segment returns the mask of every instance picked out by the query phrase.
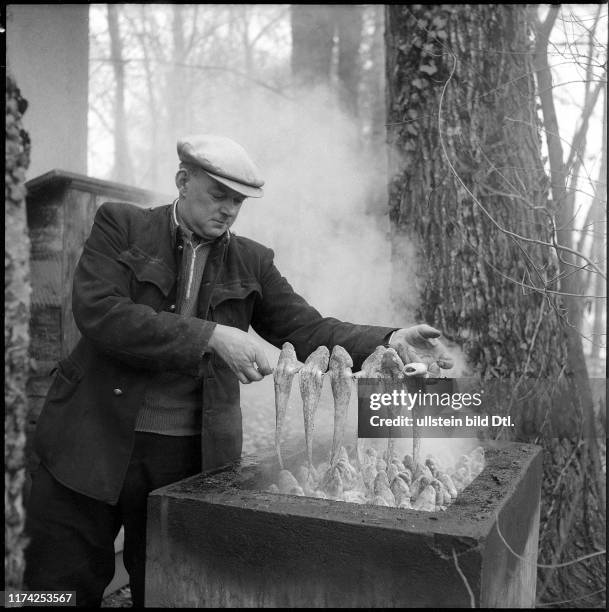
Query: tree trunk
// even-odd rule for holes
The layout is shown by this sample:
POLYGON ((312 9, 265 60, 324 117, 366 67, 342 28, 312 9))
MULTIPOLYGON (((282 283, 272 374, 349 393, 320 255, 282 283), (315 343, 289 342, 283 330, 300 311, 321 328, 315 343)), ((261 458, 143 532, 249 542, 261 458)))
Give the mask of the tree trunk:
POLYGON ((29 258, 30 242, 27 228, 25 174, 29 165, 30 151, 29 137, 22 127, 21 117, 27 107, 13 78, 9 74, 6 84, 5 251, 5 589, 9 591, 21 589, 24 566, 23 552, 26 544, 23 534, 25 518, 22 500, 22 495, 25 477, 25 449, 28 408, 26 385, 30 370, 29 345, 30 295, 31 291, 29 258))
MULTIPOLYGON (((593 236, 592 249, 592 259, 600 265, 606 272, 606 254, 607 244, 605 239, 606 233, 607 187, 607 92, 605 84, 603 95, 603 120, 601 160, 598 178, 595 187, 595 197, 591 205, 594 209, 594 213, 590 216, 593 236)), ((606 300, 595 298, 594 303, 594 315, 592 331, 592 345, 591 356, 593 360, 599 360, 601 346, 606 346, 607 335, 606 330, 606 320, 604 316, 606 311, 606 300)), ((606 297, 606 284, 601 276, 596 273, 593 292, 597 296, 606 297)))
MULTIPOLYGON (((544 172, 535 103, 530 26, 526 5, 388 5, 386 11, 386 61, 390 190, 389 195, 396 297, 405 309, 411 307, 414 295, 418 298, 416 318, 440 327, 448 339, 460 345, 469 368, 488 387, 492 381, 508 383, 514 393, 485 402, 489 413, 510 413, 517 423, 513 431, 493 430, 490 435, 542 442, 546 452, 541 521, 540 562, 560 563, 594 550, 604 524, 604 508, 599 507, 598 486, 586 451, 588 439, 577 436, 587 420, 568 372, 569 326, 565 323, 555 278, 559 269, 548 218, 554 211, 547 199, 548 181, 544 172), (534 400, 512 399, 526 387, 537 391, 534 400), (415 265, 415 285, 407 275, 411 265, 415 265), (534 388, 526 379, 536 378, 534 388)), ((574 577, 577 572, 590 580, 585 593, 598 589, 602 560, 598 557, 560 570, 544 570, 539 578, 548 598, 564 599, 585 594, 574 577)))
POLYGON ((363 19, 361 5, 291 5, 292 54, 291 59, 292 73, 298 86, 307 87, 323 84, 327 85, 336 80, 341 107, 351 116, 356 117, 358 113, 358 91, 360 80, 360 60, 359 51, 361 43, 363 19), (333 55, 336 41, 337 50, 336 72, 334 72, 333 55))
POLYGON ((148 116, 151 122, 149 135, 150 141, 150 149, 151 153, 148 157, 149 166, 143 178, 143 184, 150 185, 151 188, 161 190, 159 171, 158 169, 159 133, 160 127, 163 122, 160 114, 160 110, 156 100, 154 72, 149 50, 149 38, 151 35, 149 27, 149 22, 148 7, 140 4, 139 11, 141 30, 137 30, 137 35, 143 55, 149 106, 148 116))
POLYGON ((383 5, 374 5, 374 31, 370 54, 372 63, 371 73, 375 76, 371 86, 372 106, 371 115, 371 146, 376 149, 385 144, 386 134, 385 126, 386 122, 385 93, 384 57, 383 38, 385 21, 383 5))
POLYGON ((111 45, 111 58, 116 84, 114 133, 114 160, 113 179, 120 182, 133 183, 133 174, 129 149, 125 103, 125 62, 123 56, 123 45, 120 33, 119 19, 118 17, 119 5, 107 4, 108 25, 111 45))
POLYGON ((379 178, 370 186, 370 191, 366 199, 366 212, 370 217, 371 222, 375 222, 381 231, 386 232, 388 227, 386 186, 387 180, 386 117, 385 98, 385 81, 384 66, 385 62, 384 45, 384 30, 385 18, 383 5, 371 5, 365 8, 369 16, 369 49, 365 70, 362 68, 362 96, 363 106, 360 116, 360 124, 364 126, 364 133, 368 135, 364 140, 368 157, 371 161, 374 176, 379 178))
POLYGON ((330 80, 335 25, 333 18, 333 10, 331 5, 290 5, 291 14, 292 48, 291 63, 292 73, 299 86, 308 86, 320 84, 328 84, 330 80))
POLYGON ((184 111, 188 106, 186 98, 185 71, 184 67, 185 59, 184 21, 183 17, 184 5, 175 4, 172 8, 173 13, 172 30, 173 53, 166 93, 166 107, 168 111, 168 125, 170 138, 174 141, 183 134, 185 121, 184 111))
POLYGON ((334 5, 334 16, 338 37, 338 61, 337 72, 338 76, 339 98, 342 108, 352 117, 358 117, 358 91, 360 80, 360 58, 359 53, 362 37, 362 7, 357 5, 334 5))
POLYGON ((242 45, 244 56, 244 72, 249 77, 253 77, 254 71, 253 47, 250 35, 250 22, 251 20, 249 12, 249 7, 246 5, 239 6, 242 25, 242 45))

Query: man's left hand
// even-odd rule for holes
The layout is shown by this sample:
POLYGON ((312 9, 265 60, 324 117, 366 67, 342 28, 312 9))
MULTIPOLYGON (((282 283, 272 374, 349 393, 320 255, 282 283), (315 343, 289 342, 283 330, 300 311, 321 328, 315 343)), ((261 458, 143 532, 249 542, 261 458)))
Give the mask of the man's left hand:
POLYGON ((454 363, 446 348, 438 339, 441 334, 438 330, 426 324, 422 324, 397 330, 391 339, 390 346, 395 349, 405 365, 409 363, 420 362, 426 365, 431 376, 436 377, 440 375, 440 368, 449 369, 453 367, 454 363))

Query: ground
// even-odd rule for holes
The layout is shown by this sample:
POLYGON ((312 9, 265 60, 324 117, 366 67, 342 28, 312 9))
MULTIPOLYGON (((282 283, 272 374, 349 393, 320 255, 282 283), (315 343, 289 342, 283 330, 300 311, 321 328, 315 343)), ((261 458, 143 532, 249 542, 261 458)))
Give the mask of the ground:
POLYGON ((101 608, 115 608, 132 607, 131 594, 129 587, 128 586, 120 589, 114 593, 111 594, 103 600, 101 608))

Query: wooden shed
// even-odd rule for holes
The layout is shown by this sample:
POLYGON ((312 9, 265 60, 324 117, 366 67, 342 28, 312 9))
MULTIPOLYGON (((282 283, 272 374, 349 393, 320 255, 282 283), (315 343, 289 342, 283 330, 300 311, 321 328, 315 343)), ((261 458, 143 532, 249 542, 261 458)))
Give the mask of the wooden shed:
POLYGON ((72 317, 71 306, 72 276, 86 239, 89 235, 95 213, 99 206, 105 201, 120 201, 148 207, 169 203, 172 197, 141 189, 59 170, 53 170, 27 182, 27 217, 31 246, 31 275, 32 293, 31 297, 30 352, 35 367, 29 379, 27 389, 30 410, 27 431, 28 444, 26 451, 28 466, 35 460, 30 445, 33 431, 51 381, 50 373, 58 360, 66 356, 76 344, 80 335, 72 317))

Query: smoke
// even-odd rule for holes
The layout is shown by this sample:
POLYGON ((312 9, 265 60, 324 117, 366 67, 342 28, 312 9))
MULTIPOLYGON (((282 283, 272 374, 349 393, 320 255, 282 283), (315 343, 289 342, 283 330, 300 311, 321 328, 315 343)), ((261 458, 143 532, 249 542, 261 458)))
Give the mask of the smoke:
MULTIPOLYGON (((186 133, 211 132, 229 136, 243 145, 257 164, 265 181, 263 199, 247 199, 233 228, 236 233, 256 240, 275 250, 275 264, 297 292, 324 315, 356 323, 401 326, 412 320, 412 312, 396 313, 391 300, 391 249, 386 203, 386 161, 362 145, 355 121, 341 112, 334 100, 335 96, 324 87, 300 95, 297 101, 263 90, 249 91, 246 95, 214 96, 185 128, 186 133), (369 214, 375 204, 381 214, 369 214)), ((175 174, 176 157, 165 173, 170 177, 175 174)), ((400 273, 402 281, 411 273, 407 270, 400 273)), ((175 190, 168 181, 166 188, 170 193, 175 190)))
POLYGON ((449 378, 464 379, 475 376, 471 367, 467 362, 465 354, 458 344, 443 339, 443 343, 446 347, 453 361, 453 366, 451 369, 442 371, 442 376, 449 378))
POLYGON ((377 161, 359 142, 356 127, 332 102, 333 98, 323 88, 309 93, 295 104, 277 98, 260 108, 246 129, 259 128, 253 133, 238 135, 248 139, 266 178, 265 196, 262 200, 247 202, 234 229, 274 248, 276 255, 276 265, 297 291, 324 315, 358 323, 396 325, 390 298, 390 246, 387 217, 383 228, 368 212, 371 199, 384 189, 386 178, 377 161))

